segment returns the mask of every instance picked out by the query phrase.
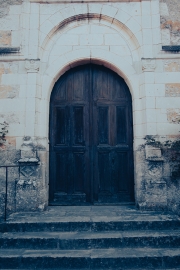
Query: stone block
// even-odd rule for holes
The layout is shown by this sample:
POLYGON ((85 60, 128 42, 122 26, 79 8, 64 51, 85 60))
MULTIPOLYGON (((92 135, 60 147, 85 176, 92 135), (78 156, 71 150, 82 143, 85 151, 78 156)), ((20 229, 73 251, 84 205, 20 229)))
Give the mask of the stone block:
POLYGON ((127 58, 131 57, 131 52, 128 47, 124 45, 125 46, 117 45, 119 46, 115 45, 117 46, 113 45, 110 45, 109 47, 110 51, 121 56, 126 56, 127 58))
POLYGON ((6 46, 11 45, 11 31, 0 31, 0 46, 6 46))
POLYGON ((101 14, 102 4, 100 3, 90 3, 92 2, 88 3, 88 7, 89 13, 101 14))
POLYGON ((15 15, 11 15, 13 14, 10 15, 5 17, 0 20, 0 29, 3 31, 7 31, 18 30, 19 28, 19 16, 15 15))
MULTIPOLYGON (((169 99, 166 97, 156 97, 156 108, 159 109, 164 109, 175 108, 179 108, 179 99, 177 97, 173 96, 171 96, 171 99, 169 99)), ((166 96, 169 96, 169 93, 172 94, 171 90, 169 91, 168 89, 168 95, 166 96)))
POLYGON ((115 20, 116 19, 122 23, 122 24, 126 24, 126 23, 131 17, 132 16, 122 10, 119 9, 115 16, 115 20))
MULTIPOLYGON (((68 45, 66 46, 78 45, 79 43, 79 36, 74 34, 65 34, 63 35, 57 40, 57 44, 60 46, 64 46, 68 45)), ((81 35, 80 40, 83 39, 83 35, 82 37, 81 35)), ((85 41, 85 36, 84 39, 85 41)))
POLYGON ((9 98, 12 99, 17 98, 19 95, 19 86, 3 85, 5 86, 1 85, 0 86, 0 99, 5 99, 9 98))
POLYGON ((162 31, 161 29, 161 33, 162 43, 164 45, 169 45, 170 43, 170 33, 169 29, 163 29, 162 31))
POLYGON ((142 70, 146 72, 153 72, 155 70, 156 66, 156 61, 153 59, 142 59, 142 70))
POLYGON ((153 181, 150 181, 146 182, 146 189, 145 198, 146 204, 145 202, 146 207, 144 208, 151 210, 166 210, 167 208, 167 187, 165 182, 163 181, 151 182, 153 181))
POLYGON ((16 211, 30 211, 37 210, 38 206, 37 200, 38 200, 37 188, 36 187, 36 182, 32 180, 22 180, 20 179, 16 184, 16 211))
POLYGON ((105 43, 106 45, 110 45, 119 46, 119 45, 123 46, 127 46, 127 44, 125 40, 120 36, 122 35, 116 34, 105 34, 104 39, 105 39, 105 43))
POLYGON ((142 14, 142 28, 149 29, 153 28, 152 27, 152 24, 151 19, 152 21, 152 16, 148 15, 150 16, 148 16, 144 14, 142 14))
POLYGON ((81 35, 79 36, 80 44, 81 45, 99 45, 97 46, 102 45, 104 44, 104 38, 102 34, 90 34, 86 35, 81 35))
POLYGON ((151 45, 153 40, 152 35, 152 30, 150 29, 143 29, 142 32, 143 40, 143 44, 146 45, 151 45))
POLYGON ((174 60, 165 60, 164 63, 164 71, 167 72, 180 72, 180 60, 172 59, 174 60))
POLYGON ((79 3, 73 6, 75 11, 75 14, 87 14, 89 12, 88 7, 88 5, 84 3, 79 3))
POLYGON ((154 109, 155 107, 155 97, 146 97, 145 101, 146 103, 146 108, 149 109, 154 109))
POLYGON ((168 8, 166 3, 160 3, 160 12, 161 16, 169 16, 169 13, 168 8))
POLYGON ((161 150, 160 148, 156 148, 150 145, 146 145, 145 147, 146 159, 149 160, 155 160, 162 159, 162 155, 161 150))
POLYGON ((178 124, 180 123, 180 109, 167 109, 167 119, 169 123, 173 123, 178 124))
POLYGON ((180 83, 172 83, 170 84, 166 84, 165 87, 165 96, 168 97, 180 97, 180 83))
POLYGON ((62 9, 60 11, 63 16, 65 20, 66 19, 73 16, 77 15, 75 12, 74 8, 72 7, 74 6, 68 5, 67 7, 67 5, 62 9))
POLYGON ((110 6, 106 4, 105 3, 102 7, 101 12, 101 14, 108 16, 112 18, 114 18, 115 14, 117 13, 118 9, 112 6, 110 6))
POLYGON ((46 20, 40 27, 40 31, 45 34, 48 35, 48 34, 54 27, 54 25, 48 20, 46 20))
POLYGON ((127 21, 126 25, 132 32, 136 37, 136 33, 137 33, 142 30, 142 28, 141 24, 140 24, 132 17, 127 21))

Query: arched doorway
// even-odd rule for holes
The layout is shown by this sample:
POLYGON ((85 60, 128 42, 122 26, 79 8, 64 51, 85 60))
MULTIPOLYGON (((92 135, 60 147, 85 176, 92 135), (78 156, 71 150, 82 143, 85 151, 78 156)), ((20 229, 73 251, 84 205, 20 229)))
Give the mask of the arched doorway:
POLYGON ((50 107, 50 128, 49 132, 50 140, 50 205, 74 205, 90 203, 113 203, 130 202, 134 201, 133 160, 133 136, 132 113, 132 104, 131 95, 127 86, 124 80, 114 72, 102 66, 91 64, 87 64, 72 69, 65 73, 56 83, 51 94, 50 107))

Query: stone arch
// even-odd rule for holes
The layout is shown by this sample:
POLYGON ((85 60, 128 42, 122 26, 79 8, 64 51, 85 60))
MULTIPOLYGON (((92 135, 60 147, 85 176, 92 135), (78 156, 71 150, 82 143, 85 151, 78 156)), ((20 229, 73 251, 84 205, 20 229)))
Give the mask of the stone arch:
POLYGON ((130 90, 132 96, 132 100, 136 96, 136 92, 134 92, 133 87, 134 82, 132 79, 136 76, 136 72, 134 68, 128 63, 124 63, 124 58, 123 62, 120 56, 118 57, 115 53, 109 52, 105 56, 101 49, 92 48, 88 50, 86 49, 82 50, 80 49, 75 51, 69 52, 57 58, 55 62, 47 68, 45 73, 46 75, 44 79, 42 84, 43 90, 42 94, 43 98, 50 100, 49 99, 52 88, 54 84, 60 76, 62 76, 65 72, 73 67, 87 63, 91 63, 90 62, 105 66, 113 70, 125 80, 130 90))
MULTIPOLYGON (((44 73, 41 78, 42 84, 41 94, 41 98, 37 104, 37 112, 40 105, 41 109, 41 113, 43 118, 45 118, 45 124, 44 128, 37 124, 36 129, 36 135, 38 136, 42 135, 40 129, 44 130, 44 136, 48 137, 49 115, 49 103, 51 92, 55 83, 59 77, 65 73, 65 72, 73 67, 87 63, 91 63, 91 62, 96 64, 103 65, 114 71, 123 78, 126 82, 128 86, 132 96, 133 110, 133 115, 136 108, 136 104, 134 101, 138 99, 139 93, 139 81, 135 70, 129 63, 125 63, 121 61, 121 57, 109 51, 108 54, 104 54, 100 49, 90 49, 88 50, 79 50, 78 54, 74 51, 71 52, 59 57, 53 65, 49 66, 44 73)), ((41 119, 41 117, 38 118, 41 119)))
MULTIPOLYGON (((47 62, 49 54, 51 50, 53 45, 57 38, 58 34, 62 34, 66 32, 73 27, 77 27, 83 24, 89 23, 89 21, 97 22, 102 25, 105 25, 117 31, 118 34, 120 34, 127 44, 130 50, 132 55, 133 61, 138 61, 141 57, 141 42, 136 37, 134 33, 128 28, 128 24, 125 24, 119 20, 121 18, 111 17, 106 15, 94 13, 86 13, 82 14, 76 14, 63 20, 59 23, 59 18, 57 18, 56 14, 52 15, 54 24, 50 23, 48 20, 44 22, 44 26, 39 30, 46 29, 42 35, 41 33, 40 41, 41 39, 40 50, 40 57, 43 62, 47 62)), ((128 22, 131 22, 130 25, 133 24, 135 29, 140 32, 140 26, 134 19, 129 16, 128 18, 128 22)))

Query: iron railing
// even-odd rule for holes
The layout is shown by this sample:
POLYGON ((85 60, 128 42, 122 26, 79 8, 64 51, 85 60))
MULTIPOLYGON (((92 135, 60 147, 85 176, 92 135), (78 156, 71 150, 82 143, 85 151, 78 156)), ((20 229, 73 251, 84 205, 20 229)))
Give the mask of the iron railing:
POLYGON ((4 221, 6 221, 7 217, 7 201, 8 197, 7 199, 8 191, 8 168, 18 168, 19 177, 20 179, 20 168, 23 167, 27 166, 32 167, 40 165, 37 163, 35 164, 27 164, 19 165, 21 164, 17 165, 4 165, 0 166, 0 168, 5 168, 6 170, 5 191, 5 199, 4 214, 4 221))

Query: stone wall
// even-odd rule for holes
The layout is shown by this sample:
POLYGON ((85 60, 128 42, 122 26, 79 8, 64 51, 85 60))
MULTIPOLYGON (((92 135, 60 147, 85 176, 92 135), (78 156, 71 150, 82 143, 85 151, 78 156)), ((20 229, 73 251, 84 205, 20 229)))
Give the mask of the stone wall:
POLYGON ((17 31, 19 31, 19 27, 15 27, 8 22, 11 21, 11 18, 16 16, 16 20, 15 24, 17 25, 18 20, 17 15, 21 9, 22 0, 0 0, 0 47, 7 47, 12 45, 15 43, 16 45, 16 41, 18 37, 17 35, 17 31), (18 7, 16 8, 13 8, 17 6, 15 5, 18 5, 18 7), (16 10, 15 12, 14 9, 16 10))
POLYGON ((146 136, 144 140, 144 144, 141 145, 136 152, 136 162, 138 163, 137 174, 137 178, 141 179, 140 184, 138 191, 139 200, 138 205, 142 209, 170 210, 180 214, 180 136, 146 136))
POLYGON ((160 5, 161 22, 162 36, 162 41, 164 45, 170 45, 168 44, 176 45, 180 45, 180 4, 179 0, 172 0, 174 1, 168 0, 161 0, 160 5))

